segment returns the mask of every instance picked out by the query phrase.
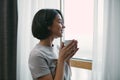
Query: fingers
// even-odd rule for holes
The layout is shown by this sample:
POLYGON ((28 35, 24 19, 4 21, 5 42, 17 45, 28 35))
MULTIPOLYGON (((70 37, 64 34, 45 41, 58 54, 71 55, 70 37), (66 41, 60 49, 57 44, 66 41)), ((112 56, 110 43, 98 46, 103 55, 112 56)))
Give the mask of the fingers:
POLYGON ((72 40, 74 41, 70 41, 72 42, 66 46, 65 47, 63 42, 61 43, 60 54, 60 58, 61 58, 66 61, 67 60, 68 60, 77 52, 79 48, 77 48, 77 41, 76 40, 72 40))
POLYGON ((64 47, 64 43, 62 41, 61 46, 60 50, 61 49, 64 47))
POLYGON ((71 50, 77 48, 77 42, 78 41, 74 40, 67 46, 66 47, 67 50, 71 50))
POLYGON ((73 57, 78 50, 80 49, 78 48, 76 48, 73 52, 66 57, 66 60, 68 60, 73 57))

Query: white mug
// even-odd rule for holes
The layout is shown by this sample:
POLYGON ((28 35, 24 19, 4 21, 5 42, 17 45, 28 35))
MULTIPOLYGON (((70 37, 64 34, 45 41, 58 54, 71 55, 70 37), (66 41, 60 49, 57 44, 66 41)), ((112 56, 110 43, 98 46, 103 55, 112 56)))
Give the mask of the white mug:
POLYGON ((69 44, 71 44, 69 43, 73 40, 65 40, 64 42, 64 46, 67 46, 69 44))

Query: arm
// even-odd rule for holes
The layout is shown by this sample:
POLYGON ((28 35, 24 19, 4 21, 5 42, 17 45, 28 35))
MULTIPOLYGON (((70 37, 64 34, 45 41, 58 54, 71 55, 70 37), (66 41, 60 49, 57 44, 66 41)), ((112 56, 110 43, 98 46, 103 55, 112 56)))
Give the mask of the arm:
POLYGON ((52 77, 52 75, 50 74, 48 74, 44 76, 38 78, 38 80, 53 80, 52 77))
POLYGON ((51 74, 48 74, 44 76, 38 78, 38 80, 63 80, 64 70, 64 62, 60 60, 58 60, 57 67, 56 66, 56 71, 55 78, 53 79, 51 74))
POLYGON ((66 61, 69 66, 70 66, 70 60, 68 60, 66 61))
POLYGON ((64 62, 67 62, 68 60, 68 64, 70 59, 74 54, 75 54, 78 49, 77 46, 75 49, 75 47, 77 44, 77 42, 76 41, 72 41, 68 46, 64 46, 63 42, 59 53, 59 57, 56 69, 56 73, 54 79, 53 79, 51 74, 46 75, 42 77, 38 78, 38 80, 63 80, 64 76, 64 62), (73 50, 74 47, 74 51, 73 50))
POLYGON ((54 80, 63 80, 64 70, 64 61, 59 59, 58 60, 58 64, 57 65, 56 72, 54 80))
POLYGON ((54 79, 55 80, 63 80, 64 74, 64 62, 68 62, 67 63, 70 67, 70 58, 77 52, 79 48, 77 48, 77 41, 75 41, 73 40, 69 45, 65 47, 63 43, 62 43, 59 55, 58 64, 57 63, 56 75, 54 79), (74 50, 73 51, 73 49, 74 49, 74 50))

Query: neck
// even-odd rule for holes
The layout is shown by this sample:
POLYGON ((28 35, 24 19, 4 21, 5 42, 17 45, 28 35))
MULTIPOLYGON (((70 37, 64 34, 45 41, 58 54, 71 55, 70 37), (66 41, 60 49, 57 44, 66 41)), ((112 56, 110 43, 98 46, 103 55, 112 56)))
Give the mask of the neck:
POLYGON ((53 44, 52 45, 54 38, 50 38, 49 36, 49 38, 42 40, 40 40, 40 44, 44 46, 50 46, 50 48, 53 44))

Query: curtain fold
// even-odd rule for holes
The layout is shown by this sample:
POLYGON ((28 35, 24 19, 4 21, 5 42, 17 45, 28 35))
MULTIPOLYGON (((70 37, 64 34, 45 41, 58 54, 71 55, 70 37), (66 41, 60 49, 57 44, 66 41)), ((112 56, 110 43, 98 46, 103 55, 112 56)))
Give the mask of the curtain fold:
POLYGON ((105 8, 106 7, 104 11, 105 15, 104 17, 105 17, 105 21, 104 19, 106 25, 105 26, 107 27, 107 31, 106 38, 107 36, 106 44, 106 48, 105 52, 106 54, 105 59, 104 74, 104 78, 102 79, 107 80, 120 80, 120 61, 119 63, 120 55, 120 0, 106 0, 104 6, 105 4, 105 8), (107 17, 108 15, 108 18, 106 18, 107 17))
POLYGON ((97 0, 96 3, 97 4, 96 6, 97 8, 94 16, 98 18, 95 18, 94 38, 93 59, 93 75, 92 80, 120 80, 120 64, 119 60, 120 56, 120 14, 120 0, 97 0))
POLYGON ((16 55, 17 43, 16 45, 17 41, 17 1, 15 0, 0 0, 0 80, 16 80, 16 55))

